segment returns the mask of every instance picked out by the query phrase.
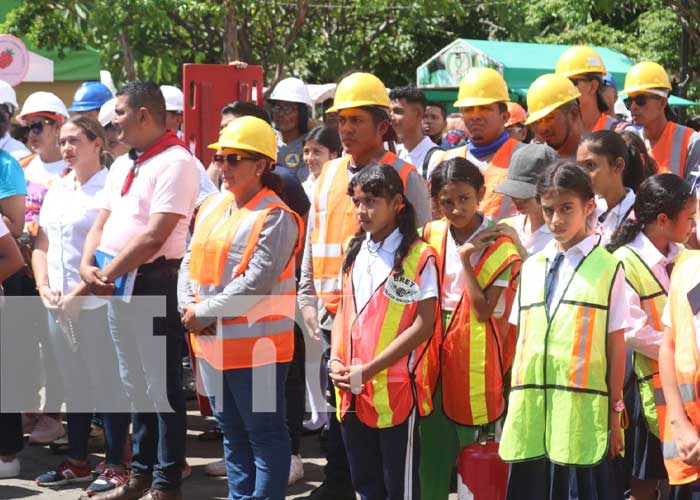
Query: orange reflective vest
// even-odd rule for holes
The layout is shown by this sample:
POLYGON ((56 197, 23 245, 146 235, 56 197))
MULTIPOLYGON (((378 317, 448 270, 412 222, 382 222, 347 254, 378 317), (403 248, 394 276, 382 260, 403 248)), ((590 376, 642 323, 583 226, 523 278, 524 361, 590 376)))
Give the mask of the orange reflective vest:
MULTIPOLYGON (((516 337, 508 338, 507 331, 501 332, 493 317, 485 322, 478 321, 470 306, 468 294, 466 288, 446 328, 440 351, 440 374, 442 381, 442 396, 444 413, 450 419, 462 425, 481 425, 496 421, 503 413, 505 408, 503 376, 509 367, 504 364, 504 344, 515 345, 516 337)), ((485 251, 474 270, 479 286, 486 291, 505 270, 511 267, 511 281, 517 276, 521 263, 521 258, 515 246, 509 238, 499 237, 485 251)), ((424 227, 423 236, 438 252, 438 271, 443 277, 449 224, 445 219, 429 223, 424 227)), ((505 350, 515 351, 513 346, 505 350)))
MULTIPOLYGON (((505 179, 513 152, 524 145, 513 138, 509 138, 496 152, 491 160, 482 171, 485 181, 486 192, 479 208, 482 213, 496 221, 514 215, 514 207, 509 197, 495 192, 494 189, 505 180, 505 179)), ((449 159, 457 157, 467 158, 467 145, 446 151, 438 158, 437 163, 449 159)))
POLYGON ((616 119, 604 113, 602 113, 592 129, 592 132, 603 130, 614 130, 616 125, 620 122, 616 119))
MULTIPOLYGON (((348 155, 332 160, 324 165, 320 176, 315 185, 314 201, 314 225, 311 235, 313 278, 316 292, 330 313, 336 315, 341 289, 340 274, 343 260, 342 247, 348 238, 353 236, 359 228, 351 199, 347 194, 350 179, 348 168, 351 157, 348 155)), ((398 172, 404 184, 404 191, 410 173, 417 170, 412 164, 405 162, 389 151, 378 162, 393 166, 398 172)))
POLYGON ((37 153, 33 153, 19 160, 19 163, 22 168, 26 168, 29 163, 39 154, 37 153))
MULTIPOLYGON (((285 268, 265 299, 241 297, 241 304, 234 305, 243 311, 232 311, 233 316, 217 319, 217 336, 191 335, 192 348, 195 355, 206 360, 212 367, 221 370, 244 368, 291 361, 294 350, 294 327, 296 292, 295 257, 302 245, 300 236, 285 268)), ((202 206, 196 220, 190 255, 190 279, 194 282, 195 294, 203 299, 219 294, 230 281, 239 277, 245 272, 256 248, 267 216, 274 210, 282 210, 293 216, 298 223, 299 235, 303 234, 303 222, 273 191, 264 188, 244 206, 227 215, 234 197, 231 193, 210 197, 202 206), (228 258, 231 247, 241 258, 233 263, 228 258)))
MULTIPOLYGON (((669 294, 671 329, 670 330, 675 348, 674 359, 676 377, 679 391, 687 416, 696 429, 700 431, 700 397, 698 392, 700 381, 700 365, 696 335, 700 329, 700 312, 694 314, 688 294, 692 290, 699 285, 700 251, 684 251, 678 256, 671 279, 669 294)), ((681 458, 675 442, 668 412, 659 413, 659 423, 665 464, 669 478, 669 483, 673 485, 689 483, 700 479, 700 468, 686 464, 681 458)))
MULTIPOLYGON (((418 300, 410 296, 419 292, 421 284, 420 276, 429 258, 435 256, 434 250, 422 240, 417 240, 411 247, 403 262, 403 274, 399 276, 392 272, 382 285, 373 293, 369 301, 360 311, 356 311, 351 270, 343 275, 343 291, 338 319, 334 324, 334 328, 341 328, 339 354, 345 365, 363 364, 372 360, 413 324, 417 313, 418 300)), ((356 395, 345 391, 336 390, 340 400, 337 417, 341 420, 350 408, 354 397, 355 405, 354 410, 362 423, 373 428, 384 428, 397 426, 406 420, 415 406, 422 417, 432 412, 432 393, 431 379, 436 368, 427 354, 433 341, 434 335, 408 355, 404 357, 363 384, 362 392, 356 395)), ((440 324, 439 305, 436 300, 436 324, 440 324)))
POLYGON ((686 161, 690 139, 694 132, 691 128, 683 126, 671 121, 668 121, 659 139, 651 149, 650 154, 656 161, 658 165, 658 173, 670 172, 684 178, 686 173, 686 161))

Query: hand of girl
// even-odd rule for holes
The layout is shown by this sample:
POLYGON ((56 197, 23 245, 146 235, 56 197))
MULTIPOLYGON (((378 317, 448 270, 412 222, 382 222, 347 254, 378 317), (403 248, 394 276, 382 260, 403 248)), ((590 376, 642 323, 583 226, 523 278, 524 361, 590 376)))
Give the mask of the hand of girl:
POLYGON ((183 315, 181 321, 183 325, 188 331, 196 334, 202 332, 205 328, 205 326, 199 322, 196 316, 195 311, 195 304, 190 304, 183 307, 183 315))
POLYGON ((696 450, 700 441, 698 432, 690 421, 684 416, 672 423, 672 433, 680 456, 682 460, 692 466, 698 466, 700 461, 700 450, 696 450))
POLYGON ((624 450, 624 438, 620 420, 620 413, 613 413, 610 425, 610 433, 609 458, 612 460, 619 456, 624 450))
POLYGON ((467 268, 471 268, 471 264, 470 259, 471 255, 485 248, 490 245, 494 238, 494 234, 487 234, 492 231, 485 232, 481 233, 473 240, 460 245, 457 249, 463 264, 467 268))
POLYGON ((58 309, 60 302, 62 298, 62 292, 58 291, 51 290, 48 285, 41 285, 39 288, 39 294, 45 307, 50 310, 54 310, 58 309))

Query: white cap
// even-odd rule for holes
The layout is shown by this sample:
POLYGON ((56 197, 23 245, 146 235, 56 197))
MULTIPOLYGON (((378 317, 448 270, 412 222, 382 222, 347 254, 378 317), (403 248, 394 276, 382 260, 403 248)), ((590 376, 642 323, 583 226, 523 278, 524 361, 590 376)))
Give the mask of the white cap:
POLYGON ((629 111, 625 105, 623 100, 620 98, 618 98, 614 105, 614 114, 622 116, 626 118, 626 119, 631 117, 631 115, 629 111))
POLYGON ((112 98, 101 106, 99 113, 98 120, 103 127, 104 128, 111 124, 114 117, 115 113, 116 98, 112 98))
POLYGON ((292 77, 281 80, 275 87, 268 100, 275 100, 302 103, 309 107, 313 106, 313 103, 307 88, 303 81, 297 78, 292 77))
POLYGON ((182 91, 175 86, 167 85, 162 85, 160 88, 165 100, 166 110, 167 111, 177 112, 182 113, 184 110, 184 95, 182 91))
POLYGON ((11 107, 10 111, 12 115, 19 107, 16 97, 16 93, 13 87, 6 82, 0 79, 0 104, 7 104, 11 107))
POLYGON ((55 94, 48 92, 40 91, 32 94, 27 97, 17 118, 20 122, 24 122, 24 117, 31 114, 42 112, 56 114, 68 119, 69 115, 65 105, 55 94))

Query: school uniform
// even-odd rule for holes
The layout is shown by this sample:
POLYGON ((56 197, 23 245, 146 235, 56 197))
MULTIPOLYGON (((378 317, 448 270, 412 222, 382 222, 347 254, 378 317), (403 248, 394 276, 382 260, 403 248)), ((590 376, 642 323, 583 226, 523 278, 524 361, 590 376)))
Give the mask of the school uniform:
POLYGON ((601 236, 601 244, 606 245, 610 242, 613 235, 618 228, 629 216, 633 210, 636 197, 634 192, 631 189, 625 188, 626 193, 623 199, 616 205, 609 210, 605 199, 596 195, 596 209, 595 213, 596 219, 596 233, 601 236))
POLYGON ((620 458, 610 461, 607 457, 609 442, 609 418, 617 418, 611 412, 607 373, 606 335, 630 328, 631 321, 627 312, 628 297, 633 293, 627 288, 621 264, 600 245, 598 235, 591 235, 564 252, 559 252, 555 241, 550 242, 543 251, 531 257, 524 263, 521 273, 521 285, 511 311, 510 322, 518 326, 518 343, 513 365, 509 405, 499 451, 501 459, 511 463, 507 495, 508 500, 539 498, 553 500, 588 498, 603 500, 623 498, 620 458))
POLYGON ((501 220, 501 223, 513 227, 516 231, 520 240, 528 255, 532 255, 544 249, 548 242, 552 240, 553 236, 547 224, 543 224, 533 232, 527 226, 528 219, 526 215, 522 214, 517 215, 501 220))
MULTIPOLYGON (((432 396, 429 384, 430 360, 427 354, 432 338, 361 386, 354 394, 336 389, 340 401, 337 414, 340 421, 354 488, 363 500, 420 499, 418 475, 419 443, 417 417, 430 413, 432 396)), ((339 356, 345 365, 369 362, 414 323, 418 302, 439 296, 439 290, 434 251, 422 240, 415 241, 403 262, 404 271, 400 277, 392 273, 396 252, 403 238, 397 228, 381 242, 373 242, 369 236, 363 241, 350 273, 343 276, 343 296, 334 329, 339 328, 339 356)))

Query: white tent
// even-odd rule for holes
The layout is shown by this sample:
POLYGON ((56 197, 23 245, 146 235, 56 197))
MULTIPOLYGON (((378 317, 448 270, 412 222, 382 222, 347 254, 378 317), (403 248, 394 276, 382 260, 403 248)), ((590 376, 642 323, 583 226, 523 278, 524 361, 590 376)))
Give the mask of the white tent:
POLYGON ((50 59, 42 56, 30 51, 29 54, 29 67, 24 82, 54 82, 54 62, 50 59))

